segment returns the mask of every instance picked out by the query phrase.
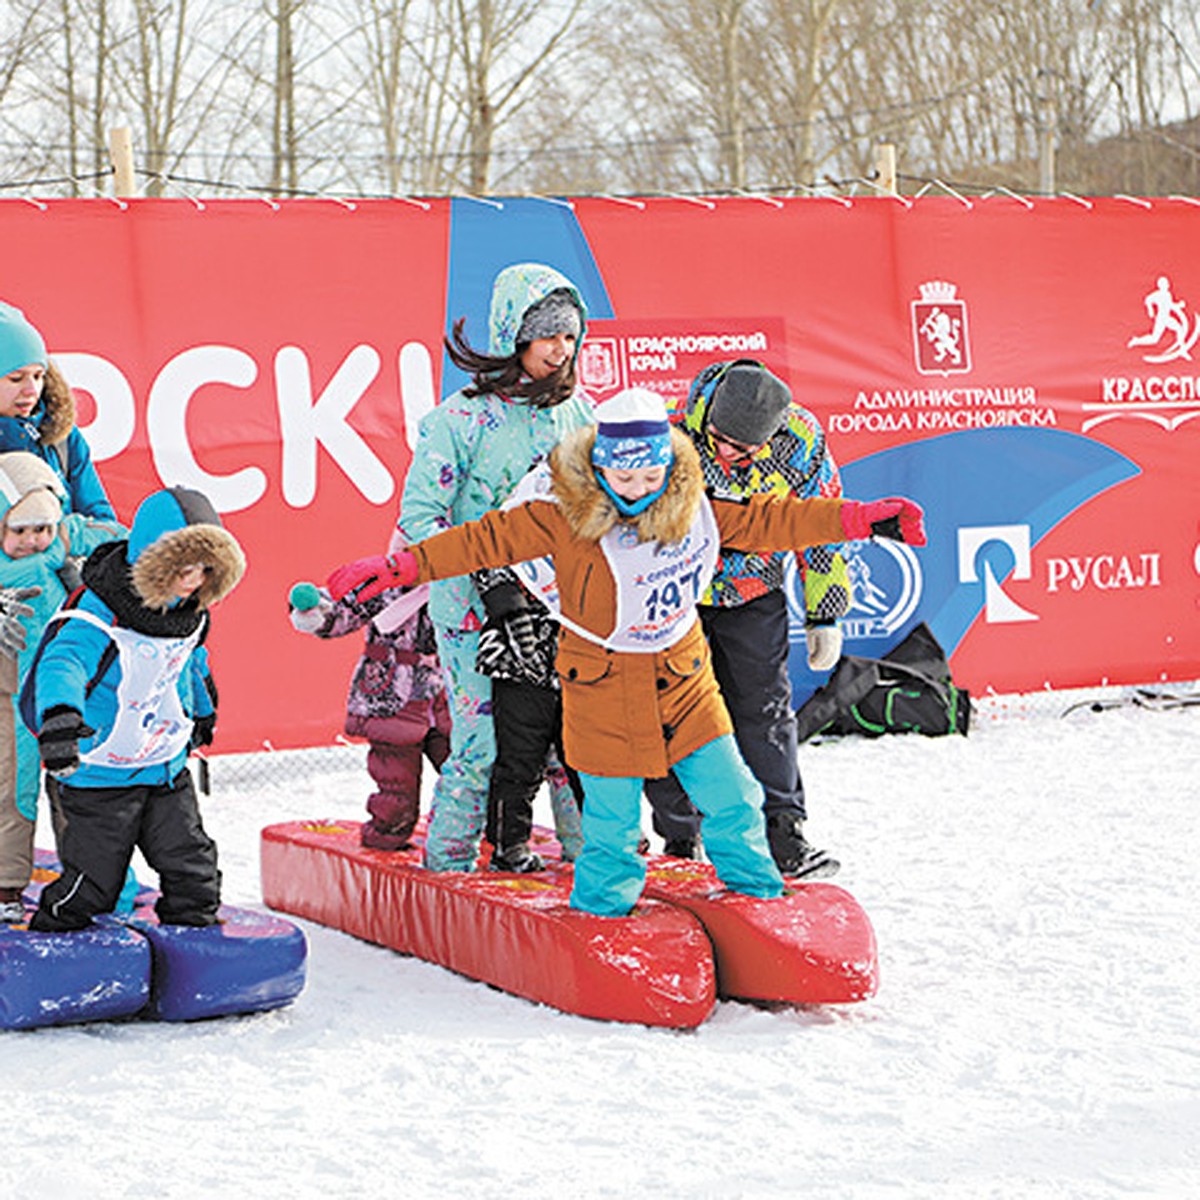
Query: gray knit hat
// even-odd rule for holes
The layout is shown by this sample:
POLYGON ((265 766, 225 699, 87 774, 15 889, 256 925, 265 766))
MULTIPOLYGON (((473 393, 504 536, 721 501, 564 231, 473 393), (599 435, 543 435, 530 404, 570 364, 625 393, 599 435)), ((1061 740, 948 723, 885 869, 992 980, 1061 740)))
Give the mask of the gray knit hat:
POLYGON ((552 337, 561 333, 572 335, 578 338, 582 327, 581 315, 578 306, 570 292, 564 289, 556 289, 525 310, 516 338, 517 345, 526 344, 539 339, 552 337))
POLYGON ((741 362, 729 368, 718 383, 708 407, 709 426, 728 437, 748 446, 759 446, 771 438, 783 425, 792 400, 791 393, 784 383, 763 366, 741 362))

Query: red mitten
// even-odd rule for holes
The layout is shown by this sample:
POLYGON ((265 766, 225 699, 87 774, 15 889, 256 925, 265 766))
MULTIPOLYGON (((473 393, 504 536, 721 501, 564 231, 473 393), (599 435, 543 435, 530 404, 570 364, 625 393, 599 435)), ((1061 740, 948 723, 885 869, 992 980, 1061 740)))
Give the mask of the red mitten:
POLYGON ((913 501, 899 496, 867 502, 845 501, 841 509, 842 526, 847 540, 863 540, 873 537, 883 537, 917 546, 924 546, 927 542, 923 520, 923 509, 913 501))
POLYGON ((326 584, 333 599, 339 601, 349 594, 354 593, 353 598, 361 603, 369 600, 392 588, 403 586, 411 586, 417 582, 418 568, 416 556, 410 550, 401 550, 390 556, 375 555, 348 563, 334 570, 329 576, 326 584))

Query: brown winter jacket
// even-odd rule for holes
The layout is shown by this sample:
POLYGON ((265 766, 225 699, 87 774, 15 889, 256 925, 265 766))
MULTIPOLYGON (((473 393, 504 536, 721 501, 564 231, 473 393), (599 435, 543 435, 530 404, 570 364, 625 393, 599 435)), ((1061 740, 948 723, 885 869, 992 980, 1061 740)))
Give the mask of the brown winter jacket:
MULTIPOLYGON (((658 777, 666 774, 672 765, 733 727, 712 670, 708 645, 697 619, 687 634, 663 653, 639 653, 608 650, 563 627, 556 662, 563 690, 564 748, 569 765, 582 772, 604 776, 658 777)), ((622 517, 597 482, 590 460, 595 426, 569 434, 550 456, 554 500, 531 500, 507 510, 497 510, 413 545, 421 581, 458 576, 483 566, 494 567, 553 555, 564 618, 602 638, 612 633, 616 617, 616 588, 599 540, 622 517)), ((745 502, 713 501, 723 547, 746 550, 785 550, 842 541, 841 499, 797 499, 763 494, 745 502)), ((674 542, 685 535, 705 494, 696 450, 682 433, 672 431, 674 462, 666 492, 634 521, 641 541, 674 542)))

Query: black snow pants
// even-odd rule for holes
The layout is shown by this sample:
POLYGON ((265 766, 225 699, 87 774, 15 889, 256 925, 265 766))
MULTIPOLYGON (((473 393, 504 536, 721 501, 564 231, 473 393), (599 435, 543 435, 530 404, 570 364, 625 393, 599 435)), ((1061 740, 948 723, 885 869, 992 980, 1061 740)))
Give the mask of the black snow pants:
POLYGON ((190 772, 185 768, 168 784, 84 789, 59 781, 54 791, 54 816, 62 874, 45 888, 29 928, 43 932, 63 932, 86 928, 96 914, 112 911, 122 890, 135 846, 158 876, 161 893, 155 913, 163 924, 203 926, 216 923, 221 898, 216 845, 204 831, 190 772))
MULTIPOLYGON (((765 792, 764 814, 792 812, 804 820, 806 814, 804 794, 798 763, 798 738, 788 666, 789 646, 787 601, 784 592, 775 590, 735 607, 700 606, 699 615, 712 652, 714 672, 733 723, 738 750, 765 792)), ((663 779, 647 780, 644 788, 656 832, 666 840, 695 838, 701 818, 672 774, 663 779)))
POLYGON ((492 706, 496 745, 496 755, 490 777, 485 835, 493 846, 504 852, 528 841, 531 833, 533 800, 545 777, 548 751, 553 747, 564 766, 577 803, 582 807, 582 789, 577 773, 566 765, 562 749, 562 693, 554 687, 496 678, 492 682, 492 706))

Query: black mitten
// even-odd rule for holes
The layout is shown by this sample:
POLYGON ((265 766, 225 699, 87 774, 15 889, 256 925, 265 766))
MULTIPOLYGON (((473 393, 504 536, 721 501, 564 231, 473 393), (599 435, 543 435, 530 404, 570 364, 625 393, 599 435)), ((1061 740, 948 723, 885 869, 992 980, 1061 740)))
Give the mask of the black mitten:
POLYGON ((480 572, 475 577, 488 618, 502 628, 508 646, 520 662, 528 663, 536 656, 538 648, 537 627, 526 592, 508 571, 480 572), (492 586, 485 586, 490 581, 492 586))
POLYGON ((504 618, 503 624, 511 646, 518 659, 525 664, 531 662, 538 652, 538 638, 535 620, 527 608, 504 618))
POLYGON ((481 592, 481 598, 488 617, 498 621, 504 621, 517 613, 527 610, 527 601, 524 591, 516 581, 511 579, 505 579, 481 592))
POLYGON ((216 712, 203 716, 193 717, 193 730, 189 744, 189 749, 195 749, 213 744, 216 719, 216 712))
POLYGON ((57 705, 46 711, 38 737, 39 753, 48 773, 63 779, 79 767, 79 741, 94 734, 95 730, 84 723, 82 716, 77 710, 65 705, 57 705))

